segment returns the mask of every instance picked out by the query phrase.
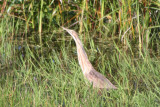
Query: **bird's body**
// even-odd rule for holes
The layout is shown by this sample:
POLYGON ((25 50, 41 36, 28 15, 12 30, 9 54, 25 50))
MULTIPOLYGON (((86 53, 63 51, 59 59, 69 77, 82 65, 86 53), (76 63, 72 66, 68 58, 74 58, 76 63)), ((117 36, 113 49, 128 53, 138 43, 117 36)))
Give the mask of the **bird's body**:
POLYGON ((116 87, 103 75, 95 70, 90 62, 86 53, 80 40, 77 33, 73 30, 71 30, 63 27, 61 27, 65 30, 72 36, 76 44, 78 56, 78 60, 81 67, 83 73, 85 77, 86 78, 88 79, 90 83, 92 83, 94 88, 100 88, 113 89, 117 89, 117 87, 116 87))

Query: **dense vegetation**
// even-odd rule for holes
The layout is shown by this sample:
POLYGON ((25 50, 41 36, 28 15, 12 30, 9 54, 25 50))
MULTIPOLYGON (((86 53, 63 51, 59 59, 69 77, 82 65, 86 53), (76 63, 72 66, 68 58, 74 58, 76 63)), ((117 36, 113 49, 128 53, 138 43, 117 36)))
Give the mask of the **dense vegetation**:
POLYGON ((87 0, 63 0, 2 0, 0 3, 0 82, 0 105, 3 106, 82 106, 112 106, 110 107, 119 106, 160 106, 160 1, 158 0, 108 0, 87 0), (103 74, 114 84, 118 87, 118 90, 103 90, 99 96, 99 89, 93 89, 91 85, 87 84, 85 78, 84 78, 77 60, 77 55, 75 43, 68 33, 62 30, 61 26, 67 27, 78 32, 79 36, 82 41, 89 58, 95 69, 103 74))

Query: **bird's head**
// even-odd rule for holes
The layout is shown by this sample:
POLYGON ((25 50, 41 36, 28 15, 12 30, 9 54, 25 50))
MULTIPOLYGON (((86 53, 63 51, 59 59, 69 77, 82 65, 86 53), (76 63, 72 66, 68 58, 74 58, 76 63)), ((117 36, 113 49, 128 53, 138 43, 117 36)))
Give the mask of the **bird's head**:
POLYGON ((73 30, 72 30, 62 27, 64 31, 65 29, 72 37, 75 41, 76 43, 77 41, 79 38, 78 39, 78 34, 73 30))

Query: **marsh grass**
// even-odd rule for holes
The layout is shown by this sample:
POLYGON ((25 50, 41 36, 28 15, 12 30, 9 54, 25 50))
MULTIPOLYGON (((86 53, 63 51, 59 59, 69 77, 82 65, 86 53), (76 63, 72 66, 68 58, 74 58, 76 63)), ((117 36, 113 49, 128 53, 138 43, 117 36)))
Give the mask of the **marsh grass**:
POLYGON ((84 0, 83 2, 75 1, 71 3, 64 2, 63 4, 57 1, 45 1, 37 2, 36 0, 31 2, 28 1, 24 2, 13 2, 7 1, 7 5, 4 5, 2 14, 0 21, 0 101, 0 105, 3 106, 82 106, 134 106, 143 106, 154 107, 160 105, 160 62, 159 21, 160 15, 158 11, 159 3, 158 1, 150 2, 151 1, 145 2, 131 1, 119 3, 114 1, 112 2, 102 0, 102 2, 88 2, 84 0), (68 34, 58 27, 61 25, 71 25, 78 21, 84 21, 74 26, 72 29, 79 31, 79 36, 83 43, 89 59, 97 71, 101 72, 104 75, 119 88, 116 90, 103 90, 99 96, 99 89, 93 89, 91 85, 87 83, 82 73, 78 62, 76 48, 74 42, 68 34), (152 12, 152 16, 148 15, 152 12))

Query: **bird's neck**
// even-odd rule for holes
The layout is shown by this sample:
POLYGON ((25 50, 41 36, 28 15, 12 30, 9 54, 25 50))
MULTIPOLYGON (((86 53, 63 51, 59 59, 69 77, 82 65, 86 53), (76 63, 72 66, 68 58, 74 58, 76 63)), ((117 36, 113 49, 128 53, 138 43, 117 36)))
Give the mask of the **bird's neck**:
MULTIPOLYGON (((93 69, 92 65, 89 60, 87 55, 82 45, 80 45, 76 43, 78 56, 78 60, 80 65, 83 72, 83 74, 88 73, 93 69)), ((81 42, 80 41, 80 43, 81 43, 81 42)))

